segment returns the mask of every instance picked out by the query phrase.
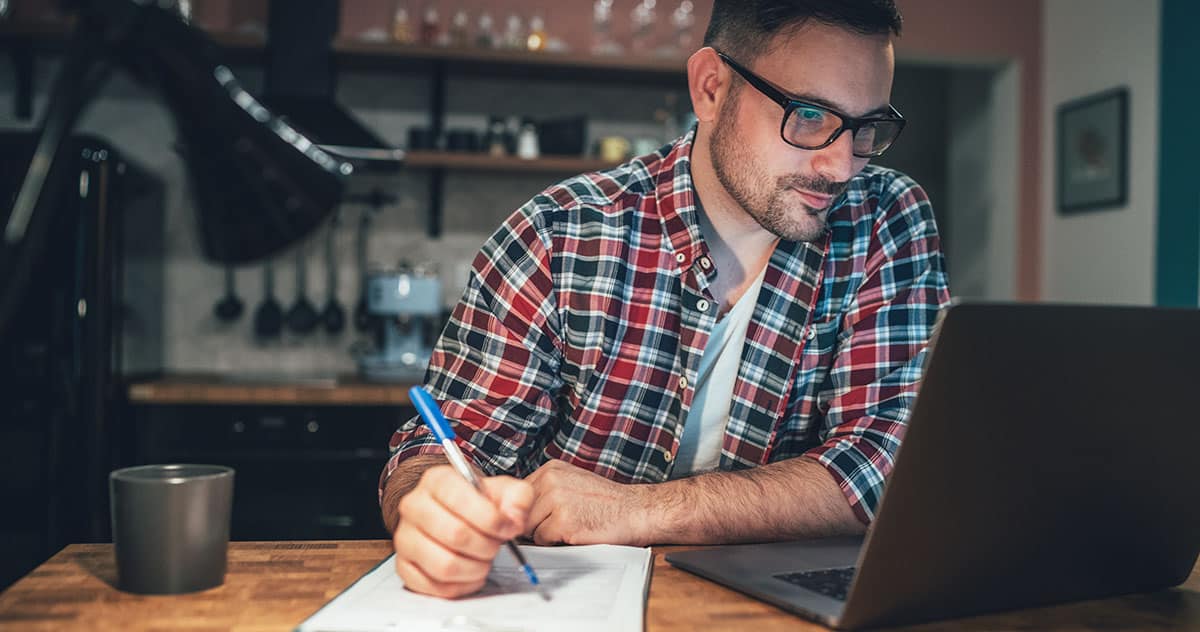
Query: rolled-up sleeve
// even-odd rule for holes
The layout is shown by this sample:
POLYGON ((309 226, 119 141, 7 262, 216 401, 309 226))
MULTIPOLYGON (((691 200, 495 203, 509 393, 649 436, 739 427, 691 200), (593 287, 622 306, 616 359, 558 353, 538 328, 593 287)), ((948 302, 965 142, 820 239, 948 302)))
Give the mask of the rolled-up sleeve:
MULTIPOLYGON (((555 395, 562 385, 559 376, 559 328, 551 268, 550 243, 536 199, 512 215, 485 243, 473 262, 469 282, 435 347, 424 383, 453 427, 462 450, 484 473, 522 476, 533 466, 531 461, 556 410, 555 395)), ((417 417, 406 421, 392 436, 389 443, 390 457, 380 477, 379 490, 381 499, 386 482, 401 461, 420 454, 441 454, 439 445, 417 417)))
POLYGON ((818 395, 821 408, 826 410, 820 434, 821 444, 804 453, 822 464, 837 482, 856 516, 866 525, 872 521, 905 430, 923 370, 926 348, 940 310, 951 300, 933 211, 923 191, 908 178, 895 179, 879 198, 883 211, 874 227, 871 248, 862 282, 844 313, 839 346, 825 386, 818 395))

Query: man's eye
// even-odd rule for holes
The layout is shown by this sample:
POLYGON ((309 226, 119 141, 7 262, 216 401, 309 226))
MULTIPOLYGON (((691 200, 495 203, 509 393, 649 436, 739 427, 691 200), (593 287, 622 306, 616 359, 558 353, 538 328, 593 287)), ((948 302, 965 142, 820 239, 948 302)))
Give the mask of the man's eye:
POLYGON ((799 108, 797 111, 802 120, 809 121, 819 121, 824 117, 824 113, 819 110, 807 108, 799 108))

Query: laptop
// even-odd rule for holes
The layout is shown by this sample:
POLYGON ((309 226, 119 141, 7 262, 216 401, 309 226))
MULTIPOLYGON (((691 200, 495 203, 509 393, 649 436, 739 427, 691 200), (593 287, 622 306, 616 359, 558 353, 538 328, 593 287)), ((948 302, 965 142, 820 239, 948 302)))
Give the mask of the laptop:
POLYGON ((721 547, 668 554, 668 563, 829 626, 848 629, 905 624, 1167 588, 1186 581, 1200 551, 1200 406, 1200 310, 1072 305, 957 303, 942 312, 926 359, 925 373, 894 468, 867 536, 721 547))

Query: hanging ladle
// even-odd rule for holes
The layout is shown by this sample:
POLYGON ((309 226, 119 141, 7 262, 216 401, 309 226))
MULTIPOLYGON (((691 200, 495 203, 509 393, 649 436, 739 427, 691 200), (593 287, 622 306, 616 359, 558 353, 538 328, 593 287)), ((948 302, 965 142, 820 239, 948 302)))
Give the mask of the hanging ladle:
POLYGON ((317 327, 319 315, 315 307, 306 295, 306 261, 304 255, 304 246, 297 246, 296 255, 296 300, 286 314, 287 327, 293 332, 301 335, 310 333, 317 327))
POLYGON ((268 260, 264 266, 264 297, 262 302, 256 310, 254 320, 254 329, 257 336, 265 339, 277 337, 280 333, 283 319, 283 312, 281 306, 274 296, 274 272, 272 263, 268 260))
POLYGON ((225 266, 225 294, 214 306, 214 313, 217 319, 223 322, 228 323, 238 320, 244 311, 244 305, 241 299, 236 294, 234 270, 232 266, 225 266))
POLYGON ((336 231, 340 221, 340 214, 336 214, 330 223, 326 237, 325 252, 327 279, 327 301, 319 316, 325 331, 329 334, 333 335, 341 333, 345 327, 346 315, 345 310, 338 300, 337 281, 338 274, 335 247, 336 231))

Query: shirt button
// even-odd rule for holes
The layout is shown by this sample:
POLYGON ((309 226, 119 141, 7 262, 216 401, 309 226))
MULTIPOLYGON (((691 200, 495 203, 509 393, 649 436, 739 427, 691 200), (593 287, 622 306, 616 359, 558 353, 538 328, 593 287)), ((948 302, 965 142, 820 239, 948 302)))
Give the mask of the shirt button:
POLYGON ((816 337, 815 327, 808 327, 805 333, 805 339, 811 341, 816 337))
POLYGON ((707 312, 710 306, 709 301, 702 299, 697 302, 696 307, 700 312, 707 312))
POLYGON ((663 457, 666 463, 670 464, 673 460, 674 456, 672 452, 668 451, 664 451, 663 457))
POLYGON ((699 263, 703 269, 707 270, 711 268, 711 261, 706 257, 702 257, 699 259, 699 263))
POLYGON ((677 253, 675 259, 676 257, 677 262, 682 263, 686 261, 687 257, 686 253, 680 252, 678 253, 677 253))
POLYGON ((686 377, 680 377, 679 381, 679 385, 681 389, 685 389, 686 390, 688 386, 688 381, 686 377))

